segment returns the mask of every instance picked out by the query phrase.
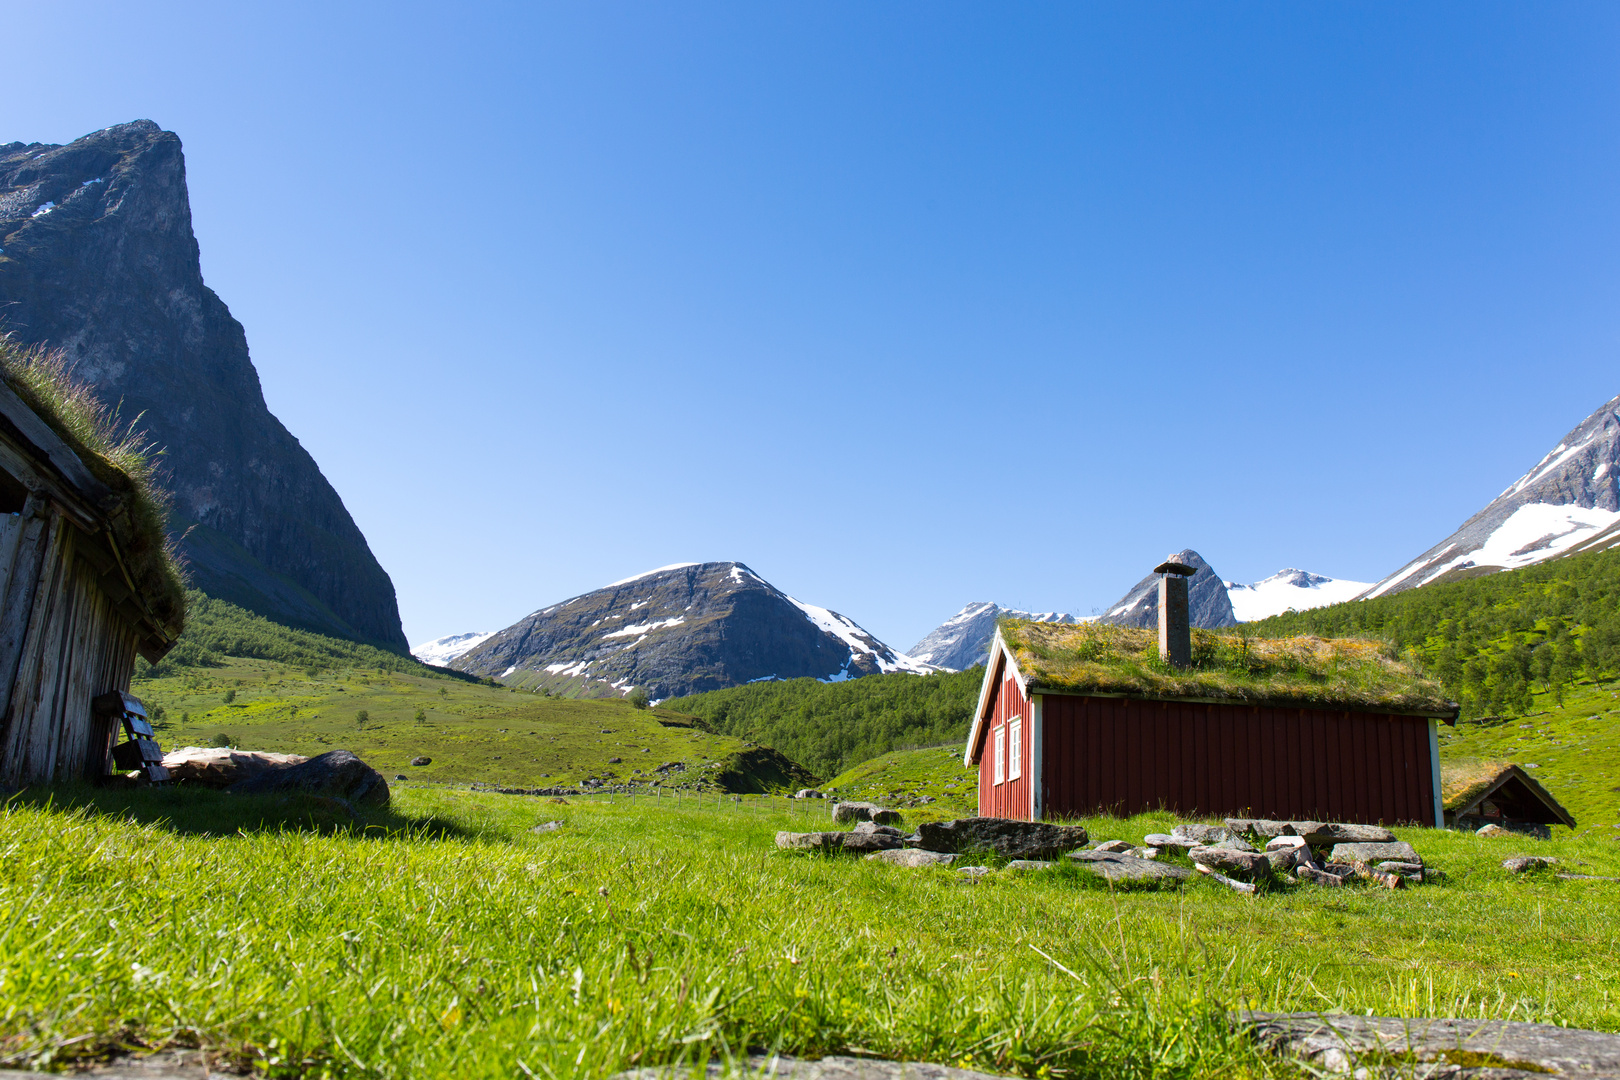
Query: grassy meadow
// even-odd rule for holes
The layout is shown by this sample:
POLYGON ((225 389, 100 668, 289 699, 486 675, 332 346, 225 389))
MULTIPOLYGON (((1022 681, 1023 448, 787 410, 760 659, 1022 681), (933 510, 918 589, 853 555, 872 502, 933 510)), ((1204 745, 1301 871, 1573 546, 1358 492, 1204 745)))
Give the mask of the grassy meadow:
POLYGON ((890 752, 850 768, 827 782, 823 790, 846 800, 875 802, 889 806, 918 805, 917 814, 925 808, 932 816, 955 817, 974 815, 977 811, 977 775, 975 770, 962 767, 962 744, 890 752), (923 799, 934 800, 925 805, 923 799))
POLYGON ((158 736, 165 751, 188 745, 212 746, 225 737, 236 747, 313 756, 339 747, 356 753, 391 779, 403 773, 413 782, 466 783, 477 781, 516 787, 573 786, 590 777, 611 782, 711 786, 726 765, 752 745, 738 737, 710 733, 689 718, 665 709, 636 710, 624 701, 571 700, 410 672, 367 668, 302 668, 269 660, 221 657, 212 666, 139 680, 131 689, 153 710, 161 708, 158 736), (685 769, 655 772, 668 762, 679 762, 685 769), (432 759, 427 767, 408 764, 420 755, 432 759))
POLYGON ((1562 689, 1558 696, 1551 691, 1534 693, 1532 707, 1523 715, 1461 721, 1453 728, 1442 725, 1440 742, 1442 762, 1511 762, 1534 767, 1529 770, 1576 818, 1579 832, 1593 830, 1620 839, 1620 682, 1582 680, 1562 689))
MULTIPOLYGON (((816 827, 826 808, 762 798, 538 798, 409 786, 361 827, 321 819, 321 804, 176 789, 123 792, 66 789, 11 797, 0 814, 0 1066, 59 1067, 121 1047, 196 1044, 269 1076, 603 1077, 623 1068, 769 1049, 808 1055, 839 1052, 969 1065, 1015 1075, 1128 1078, 1296 1075, 1228 1034, 1222 1019, 1234 1007, 1505 1017, 1620 1030, 1620 885, 1508 876, 1498 862, 1523 850, 1556 855, 1576 872, 1620 876, 1620 845, 1588 836, 1542 843, 1417 830, 1404 833, 1449 881, 1403 891, 1298 887, 1250 898, 1198 879, 1183 888, 1112 889, 1071 869, 1018 876, 1002 868, 975 882, 947 869, 914 870, 774 849, 776 829, 816 827)), ((1086 821, 1095 838, 1139 839, 1171 822, 1153 815, 1086 821)))

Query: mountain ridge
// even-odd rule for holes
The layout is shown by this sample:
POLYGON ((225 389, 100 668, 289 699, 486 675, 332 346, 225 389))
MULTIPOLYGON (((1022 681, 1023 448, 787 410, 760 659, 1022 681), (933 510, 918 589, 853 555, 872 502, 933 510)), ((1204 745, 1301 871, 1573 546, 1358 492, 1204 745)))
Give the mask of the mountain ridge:
POLYGON ((1619 395, 1598 408, 1574 428, 1533 467, 1447 537, 1373 585, 1358 598, 1371 599, 1459 576, 1519 568, 1575 552, 1600 550, 1620 541, 1620 399, 1619 395))
POLYGON ((639 688, 657 700, 772 679, 813 678, 834 682, 881 672, 931 673, 934 669, 890 648, 844 615, 793 599, 740 562, 678 563, 624 579, 536 611, 456 657, 448 666, 475 675, 576 696, 624 696, 639 688))
POLYGON ((174 497, 171 529, 197 588, 291 626, 407 651, 393 586, 338 495, 307 451, 267 408, 242 326, 203 280, 199 248, 192 227, 181 139, 147 119, 101 129, 66 145, 13 142, 0 147, 0 309, 5 329, 20 342, 58 348, 103 403, 134 419, 157 446, 168 449, 161 468, 174 497))

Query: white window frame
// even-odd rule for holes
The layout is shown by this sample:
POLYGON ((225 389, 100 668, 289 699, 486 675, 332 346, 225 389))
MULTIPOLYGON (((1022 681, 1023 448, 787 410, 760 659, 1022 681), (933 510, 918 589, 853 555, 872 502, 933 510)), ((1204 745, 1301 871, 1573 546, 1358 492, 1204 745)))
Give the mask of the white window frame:
POLYGON ((1011 720, 1007 726, 1008 730, 1008 747, 1007 776, 1008 781, 1022 778, 1022 761, 1023 741, 1022 737, 1023 719, 1019 717, 1011 720))
POLYGON ((994 730, 993 785, 1000 785, 1005 782, 1006 748, 1006 725, 999 725, 994 730))

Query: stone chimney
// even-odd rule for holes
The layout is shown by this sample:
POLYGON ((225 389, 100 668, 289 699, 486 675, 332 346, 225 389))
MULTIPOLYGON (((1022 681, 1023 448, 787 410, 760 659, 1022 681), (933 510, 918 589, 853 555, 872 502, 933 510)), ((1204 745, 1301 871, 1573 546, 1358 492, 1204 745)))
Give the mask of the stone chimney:
POLYGON ((1191 652, 1188 589, 1187 578, 1196 573, 1195 568, 1176 561, 1174 555, 1153 569, 1160 575, 1158 612, 1160 657, 1173 667, 1184 670, 1191 665, 1191 652))

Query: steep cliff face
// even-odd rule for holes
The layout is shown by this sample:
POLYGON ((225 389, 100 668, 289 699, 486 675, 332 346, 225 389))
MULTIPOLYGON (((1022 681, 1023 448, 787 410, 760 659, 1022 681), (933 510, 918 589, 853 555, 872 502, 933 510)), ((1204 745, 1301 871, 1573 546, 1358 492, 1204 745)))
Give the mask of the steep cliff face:
POLYGON ((142 414, 141 425, 166 453, 167 482, 174 493, 176 533, 194 527, 182 546, 194 583, 203 590, 282 622, 406 650, 393 587, 339 497, 306 450, 268 410, 241 326, 203 281, 191 219, 180 140, 148 120, 106 128, 64 146, 12 143, 0 147, 0 327, 24 341, 63 349, 86 381, 127 420, 142 414))

